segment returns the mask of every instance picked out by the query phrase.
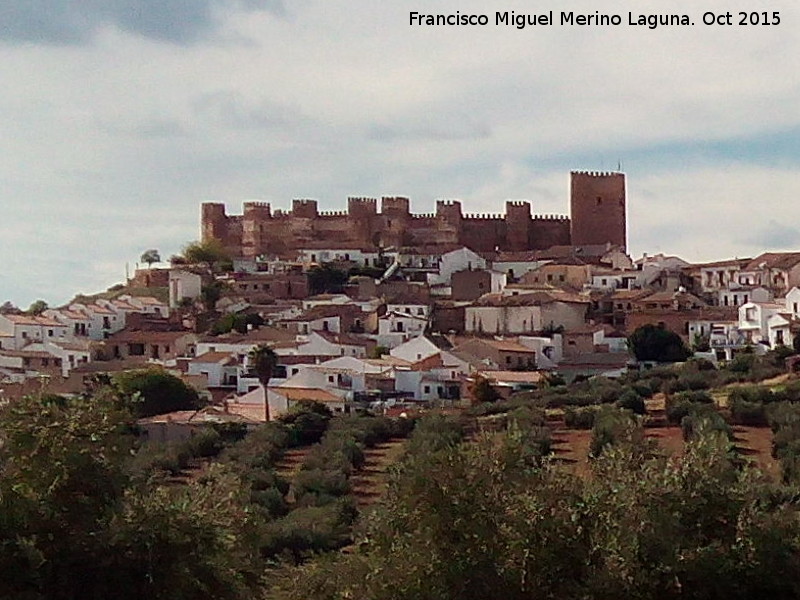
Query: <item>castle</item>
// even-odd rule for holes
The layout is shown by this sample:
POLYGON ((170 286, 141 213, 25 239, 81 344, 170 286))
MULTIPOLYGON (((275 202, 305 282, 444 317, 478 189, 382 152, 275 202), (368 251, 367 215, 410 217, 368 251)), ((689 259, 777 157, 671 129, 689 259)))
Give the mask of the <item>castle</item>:
POLYGON ((297 250, 315 248, 359 248, 365 250, 384 248, 459 244, 480 252, 504 251, 513 252, 545 249, 559 245, 589 245, 610 243, 626 249, 626 204, 625 177, 623 173, 572 171, 571 176, 570 217, 552 215, 532 216, 530 202, 507 200, 505 215, 463 214, 461 202, 453 200, 437 200, 435 214, 412 214, 407 197, 382 197, 379 210, 376 198, 349 197, 347 212, 319 212, 316 200, 293 199, 291 211, 273 210, 268 202, 245 202, 242 215, 227 215, 223 203, 202 203, 201 226, 202 240, 219 239, 232 256, 250 258, 266 255, 294 258, 297 250))

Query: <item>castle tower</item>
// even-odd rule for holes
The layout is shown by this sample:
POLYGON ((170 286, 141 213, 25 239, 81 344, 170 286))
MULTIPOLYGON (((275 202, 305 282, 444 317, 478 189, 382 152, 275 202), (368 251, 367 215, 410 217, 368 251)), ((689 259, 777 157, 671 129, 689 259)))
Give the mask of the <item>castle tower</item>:
POLYGON ((529 249, 529 234, 531 223, 531 207, 529 202, 521 201, 506 201, 506 215, 505 219, 506 227, 506 245, 508 250, 515 251, 523 251, 529 249))
POLYGON ((204 242, 215 239, 225 242, 227 231, 227 219, 225 204, 221 203, 213 203, 207 202, 201 204, 201 240, 204 242))
POLYGON ((266 236, 264 235, 267 222, 271 219, 271 208, 269 203, 261 202, 244 202, 243 207, 242 230, 242 256, 250 258, 253 258, 264 252, 266 244, 266 236))
POLYGON ((624 251, 627 246, 626 206, 625 174, 617 172, 594 172, 572 171, 571 176, 571 194, 570 198, 571 222, 571 245, 590 245, 610 243, 622 247, 624 251))
POLYGON ((316 200, 308 199, 293 199, 292 204, 292 217, 316 219, 318 215, 318 206, 316 200))
POLYGON ((377 199, 373 198, 357 197, 348 197, 348 220, 350 227, 351 233, 357 241, 365 245, 370 244, 377 215, 377 199))

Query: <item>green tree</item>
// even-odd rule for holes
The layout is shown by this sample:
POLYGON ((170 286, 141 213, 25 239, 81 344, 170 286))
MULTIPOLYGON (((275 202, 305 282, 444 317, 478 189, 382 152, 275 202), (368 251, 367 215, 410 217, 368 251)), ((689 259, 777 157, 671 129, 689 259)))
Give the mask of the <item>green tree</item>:
POLYGON ((216 304, 222 296, 223 292, 227 289, 227 285, 220 281, 215 280, 203 286, 201 290, 201 296, 205 305, 208 310, 215 310, 216 304))
POLYGON ((29 307, 27 311, 28 314, 36 316, 40 315, 50 307, 47 302, 41 299, 38 299, 32 303, 29 307))
POLYGON ((279 358, 272 348, 266 345, 262 344, 251 350, 249 354, 250 364, 252 370, 255 374, 264 389, 265 403, 265 418, 266 422, 270 422, 270 414, 268 396, 268 386, 271 379, 278 364, 279 358))
POLYGON ((153 263, 160 262, 161 258, 158 249, 149 249, 144 251, 140 257, 140 261, 147 264, 149 269, 153 263))
POLYGON ((672 362, 678 362, 686 360, 691 354, 679 335, 662 327, 646 324, 636 329, 628 338, 628 346, 638 360, 643 361, 672 362))
POLYGON ((0 516, 0 565, 4 574, 0 581, 0 598, 78 598, 78 591, 101 575, 99 564, 105 553, 103 549, 104 532, 115 504, 122 495, 125 483, 123 461, 133 447, 133 438, 129 433, 130 414, 123 410, 112 395, 107 394, 88 399, 51 397, 45 398, 27 397, 4 406, 0 412, 0 516))
POLYGON ((189 263, 194 264, 200 264, 204 265, 213 272, 219 266, 230 261, 230 256, 221 241, 214 238, 200 242, 192 242, 183 247, 182 254, 183 258, 189 263))
POLYGON ((337 293, 342 291, 342 287, 348 280, 348 274, 334 267, 329 263, 311 268, 308 272, 308 278, 311 294, 332 293, 337 293))
POLYGON ((489 380, 480 375, 476 375, 474 381, 471 386, 471 395, 475 402, 482 403, 495 402, 500 399, 500 395, 491 384, 489 380))
POLYGON ((181 410, 197 409, 202 405, 197 391, 177 377, 158 367, 144 369, 128 371, 113 375, 112 381, 135 416, 139 418, 181 410))

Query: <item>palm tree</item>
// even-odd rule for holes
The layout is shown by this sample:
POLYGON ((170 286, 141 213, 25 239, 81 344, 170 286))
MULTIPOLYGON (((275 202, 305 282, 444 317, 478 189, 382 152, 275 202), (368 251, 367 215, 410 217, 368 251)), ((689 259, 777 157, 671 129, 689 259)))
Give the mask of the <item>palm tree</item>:
POLYGON ((265 402, 265 418, 268 423, 270 420, 270 416, 268 398, 268 384, 278 363, 278 357, 272 348, 263 344, 252 349, 249 354, 250 364, 264 390, 265 402))

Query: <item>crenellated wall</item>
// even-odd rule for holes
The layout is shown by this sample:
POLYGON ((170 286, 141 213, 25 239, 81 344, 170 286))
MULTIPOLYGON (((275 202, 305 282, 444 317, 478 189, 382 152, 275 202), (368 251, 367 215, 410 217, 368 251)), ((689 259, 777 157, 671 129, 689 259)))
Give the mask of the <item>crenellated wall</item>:
POLYGON ((291 211, 273 210, 268 202, 244 202, 243 215, 226 215, 225 204, 204 202, 201 209, 201 235, 203 240, 220 239, 233 256, 254 257, 263 254, 291 257, 297 249, 323 244, 344 244, 369 250, 385 247, 462 244, 476 251, 521 251, 545 249, 558 245, 584 245, 610 242, 624 247, 626 242, 625 181, 623 173, 571 172, 571 218, 557 215, 533 215, 528 201, 506 201, 504 214, 464 214, 459 200, 437 200, 435 214, 411 214, 409 198, 403 197, 383 197, 379 204, 376 198, 348 197, 347 211, 319 212, 316 199, 293 199, 291 211))

